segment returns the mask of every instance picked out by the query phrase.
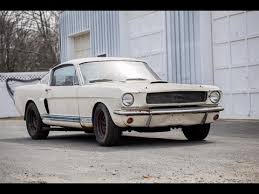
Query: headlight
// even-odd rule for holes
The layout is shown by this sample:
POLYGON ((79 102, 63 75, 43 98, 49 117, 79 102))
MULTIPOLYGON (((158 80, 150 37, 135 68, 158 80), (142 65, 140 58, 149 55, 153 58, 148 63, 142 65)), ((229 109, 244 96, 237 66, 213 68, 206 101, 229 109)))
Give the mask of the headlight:
POLYGON ((122 103, 126 106, 130 106, 134 103, 134 99, 133 95, 129 93, 125 93, 124 95, 123 93, 122 99, 122 103))
POLYGON ((209 98, 211 102, 215 104, 216 103, 218 103, 221 97, 219 92, 218 91, 214 91, 210 93, 209 98))

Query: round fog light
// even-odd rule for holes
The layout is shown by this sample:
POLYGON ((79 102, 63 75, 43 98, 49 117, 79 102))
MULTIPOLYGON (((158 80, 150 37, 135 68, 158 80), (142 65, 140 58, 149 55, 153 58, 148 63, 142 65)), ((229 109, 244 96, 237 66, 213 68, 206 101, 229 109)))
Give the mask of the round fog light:
POLYGON ((127 123, 129 124, 133 122, 133 117, 132 119, 131 117, 127 119, 127 123))
POLYGON ((219 116, 217 113, 216 115, 214 115, 213 119, 216 120, 220 117, 219 116))

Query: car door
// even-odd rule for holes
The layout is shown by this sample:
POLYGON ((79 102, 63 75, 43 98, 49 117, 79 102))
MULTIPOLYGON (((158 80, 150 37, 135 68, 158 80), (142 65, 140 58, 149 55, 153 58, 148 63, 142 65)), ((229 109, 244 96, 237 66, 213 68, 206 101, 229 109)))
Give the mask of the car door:
POLYGON ((50 86, 46 88, 46 98, 48 103, 49 113, 48 118, 51 124, 62 126, 75 127, 80 127, 80 121, 79 116, 77 96, 79 84, 78 83, 78 79, 75 67, 73 64, 66 64, 57 67, 51 71, 51 75, 50 86))

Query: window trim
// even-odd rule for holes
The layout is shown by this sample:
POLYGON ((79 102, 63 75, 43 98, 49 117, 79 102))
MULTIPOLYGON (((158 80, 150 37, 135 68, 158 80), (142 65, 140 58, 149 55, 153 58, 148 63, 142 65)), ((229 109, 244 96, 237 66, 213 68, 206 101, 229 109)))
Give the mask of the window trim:
MULTIPOLYGON (((55 71, 62 68, 66 67, 73 66, 75 71, 75 75, 77 76, 78 84, 75 85, 74 82, 75 84, 75 77, 73 80, 73 85, 71 86, 76 86, 80 85, 80 84, 77 71, 75 65, 73 64, 61 64, 63 65, 59 65, 55 67, 51 70, 50 79, 49 85, 52 86, 59 86, 57 85, 53 85, 53 76, 55 71)), ((65 84, 64 86, 66 86, 65 84)), ((68 84, 67 86, 69 86, 68 84)))

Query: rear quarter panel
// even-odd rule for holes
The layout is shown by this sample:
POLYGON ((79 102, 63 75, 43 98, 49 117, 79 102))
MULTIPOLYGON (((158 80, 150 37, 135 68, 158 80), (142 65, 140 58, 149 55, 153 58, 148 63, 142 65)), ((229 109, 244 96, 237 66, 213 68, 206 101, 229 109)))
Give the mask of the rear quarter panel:
POLYGON ((45 84, 42 84, 38 83, 40 84, 28 85, 24 86, 20 86, 15 89, 14 96, 15 105, 18 111, 23 117, 25 113, 25 108, 28 101, 33 101, 36 105, 40 113, 41 114, 46 113, 46 110, 44 105, 45 93, 44 91, 46 86, 45 84))

